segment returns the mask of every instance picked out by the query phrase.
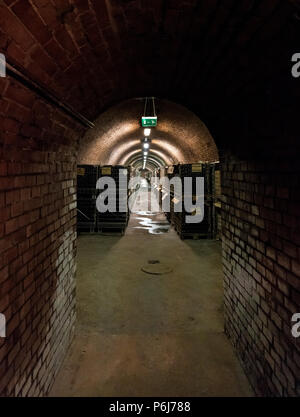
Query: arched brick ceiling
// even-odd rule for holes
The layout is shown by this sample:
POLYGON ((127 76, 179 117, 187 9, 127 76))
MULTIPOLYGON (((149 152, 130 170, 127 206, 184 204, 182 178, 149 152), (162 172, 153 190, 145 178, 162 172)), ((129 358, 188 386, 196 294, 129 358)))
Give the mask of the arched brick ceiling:
MULTIPOLYGON (((170 165, 174 163, 175 163, 173 158, 165 152, 163 151, 158 150, 152 146, 152 148, 150 151, 149 156, 159 161, 161 165, 170 165)), ((135 149, 128 152, 124 152, 122 156, 118 159, 118 164, 125 165, 129 164, 133 158, 138 158, 142 159, 141 147, 140 145, 137 149, 135 146, 135 149)))
MULTIPOLYGON (((214 141, 203 122, 190 111, 182 106, 166 100, 155 100, 158 119, 158 126, 152 130, 150 138, 151 140, 150 155, 156 156, 167 164, 196 162, 200 161, 218 161, 218 152, 214 141)), ((144 137, 143 133, 144 129, 141 127, 140 120, 144 110, 144 99, 133 99, 120 104, 103 113, 95 122, 95 128, 89 130, 81 142, 79 157, 79 163, 98 164, 120 164, 124 165, 128 164, 131 158, 136 155, 141 155, 141 141, 144 137)))
MULTIPOLYGON (((155 162, 156 161, 150 159, 150 160, 147 161, 147 165, 145 169, 152 171, 159 168, 160 167, 165 165, 163 165, 159 164, 155 162)), ((143 162, 142 160, 138 160, 131 164, 130 165, 131 167, 138 170, 143 169, 143 162)))
POLYGON ((9 58, 25 69, 30 75, 92 121, 106 109, 130 97, 149 96, 164 97, 187 106, 202 118, 206 123, 220 114, 229 101, 240 107, 239 95, 253 91, 253 83, 258 90, 268 80, 284 70, 290 72, 290 56, 298 46, 295 12, 299 1, 277 0, 29 0, 0 0, 0 49, 9 58))
MULTIPOLYGON (((143 164, 143 159, 141 155, 140 151, 136 151, 130 155, 131 156, 125 159, 127 160, 120 162, 124 165, 130 165, 133 167, 142 166, 143 164)), ((169 165, 167 161, 163 159, 162 159, 157 155, 152 152, 148 157, 147 162, 155 166, 156 168, 159 167, 169 165)))

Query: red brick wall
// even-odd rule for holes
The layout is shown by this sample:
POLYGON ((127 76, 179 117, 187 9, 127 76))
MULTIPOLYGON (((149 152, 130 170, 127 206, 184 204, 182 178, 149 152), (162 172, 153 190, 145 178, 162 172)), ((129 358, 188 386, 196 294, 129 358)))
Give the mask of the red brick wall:
POLYGON ((7 322, 7 337, 0 340, 0 395, 5 396, 15 396, 42 395, 46 394, 57 372, 72 337, 75 317, 75 298, 76 206, 76 157, 78 138, 82 133, 82 129, 67 117, 44 102, 19 84, 7 78, 0 80, 0 176, 0 312, 5 314, 7 322))
MULTIPOLYGON (((300 181, 299 162, 280 159, 276 162, 246 162, 227 157, 222 166, 223 196, 223 252, 225 303, 225 330, 233 344, 258 395, 300 396, 300 339, 293 338, 291 334, 291 319, 293 314, 300 311, 300 202, 299 197, 300 181)), ((269 155, 265 160, 271 159, 269 155)))

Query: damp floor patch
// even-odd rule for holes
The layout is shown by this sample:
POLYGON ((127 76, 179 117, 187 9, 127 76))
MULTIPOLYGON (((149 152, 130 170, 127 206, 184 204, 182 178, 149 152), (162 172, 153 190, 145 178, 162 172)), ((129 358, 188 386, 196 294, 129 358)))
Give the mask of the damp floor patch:
POLYGON ((154 221, 150 218, 146 217, 135 217, 137 218, 135 219, 139 221, 140 226, 135 226, 134 229, 141 229, 148 230, 149 233, 152 234, 156 235, 161 234, 168 233, 168 232, 170 228, 170 224, 166 221, 154 221))
POLYGON ((167 265, 160 263, 160 261, 158 260, 152 261, 154 260, 150 260, 147 265, 144 266, 140 269, 144 272, 148 274, 155 275, 163 275, 172 272, 172 268, 167 265))

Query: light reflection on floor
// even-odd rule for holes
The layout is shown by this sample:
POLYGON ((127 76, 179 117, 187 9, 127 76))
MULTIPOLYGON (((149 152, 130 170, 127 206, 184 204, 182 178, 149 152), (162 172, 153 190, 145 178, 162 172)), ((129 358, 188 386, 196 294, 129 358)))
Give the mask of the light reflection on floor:
POLYGON ((141 212, 137 212, 135 218, 141 226, 133 226, 134 229, 143 229, 147 230, 151 234, 161 234, 166 233, 170 230, 170 225, 167 220, 152 220, 154 219, 149 216, 154 216, 156 219, 156 215, 160 215, 161 217, 161 213, 152 213, 142 216, 141 217, 141 212))

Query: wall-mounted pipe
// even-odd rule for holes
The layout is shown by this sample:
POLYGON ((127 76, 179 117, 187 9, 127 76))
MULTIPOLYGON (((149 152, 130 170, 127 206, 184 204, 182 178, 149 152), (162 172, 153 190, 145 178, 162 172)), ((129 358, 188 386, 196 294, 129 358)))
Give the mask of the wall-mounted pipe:
POLYGON ((25 70, 10 62, 6 58, 6 75, 10 76, 32 91, 39 96, 52 105, 58 108, 70 117, 78 122, 82 125, 87 128, 93 128, 94 124, 67 104, 58 99, 55 95, 47 90, 47 89, 37 82, 33 80, 26 74, 25 70))

